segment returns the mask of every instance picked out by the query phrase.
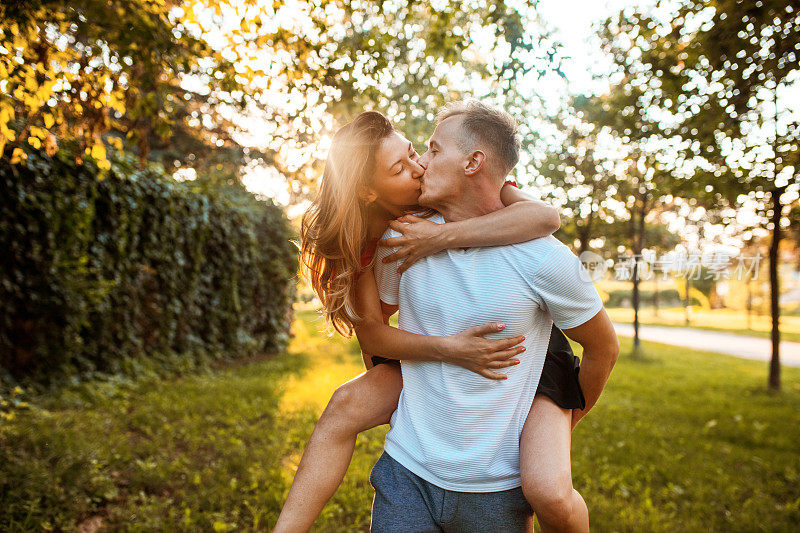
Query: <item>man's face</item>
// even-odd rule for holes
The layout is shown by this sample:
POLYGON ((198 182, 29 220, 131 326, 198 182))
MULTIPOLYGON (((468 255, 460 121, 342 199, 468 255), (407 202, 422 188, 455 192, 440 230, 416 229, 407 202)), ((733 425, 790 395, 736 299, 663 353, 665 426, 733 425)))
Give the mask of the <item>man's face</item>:
POLYGON ((458 140, 461 129, 462 117, 457 115, 446 119, 438 125, 428 142, 428 150, 420 157, 419 162, 425 169, 424 175, 420 178, 421 184, 421 193, 419 197, 419 204, 428 207, 438 207, 444 199, 458 192, 463 185, 465 166, 467 162, 467 156, 459 146, 458 140))

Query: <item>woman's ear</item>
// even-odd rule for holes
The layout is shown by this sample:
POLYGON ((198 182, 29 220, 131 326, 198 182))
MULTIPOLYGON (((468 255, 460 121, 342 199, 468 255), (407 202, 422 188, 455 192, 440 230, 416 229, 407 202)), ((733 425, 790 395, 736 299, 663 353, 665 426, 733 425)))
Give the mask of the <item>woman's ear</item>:
POLYGON ((479 150, 476 150, 470 154, 465 169, 465 174, 469 175, 473 175, 479 171, 480 171, 484 164, 486 157, 485 153, 479 150))
POLYGON ((372 203, 376 200, 378 196, 376 192, 370 187, 364 187, 359 190, 358 196, 360 200, 366 205, 368 205, 372 203))

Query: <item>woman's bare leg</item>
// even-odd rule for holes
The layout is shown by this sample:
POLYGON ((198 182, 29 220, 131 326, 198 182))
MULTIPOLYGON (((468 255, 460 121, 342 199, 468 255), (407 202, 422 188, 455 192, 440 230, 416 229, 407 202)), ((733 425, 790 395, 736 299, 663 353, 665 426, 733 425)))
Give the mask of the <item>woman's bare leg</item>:
POLYGON ((570 452, 572 411, 560 407, 546 396, 540 394, 535 397, 524 426, 520 440, 520 457, 523 492, 531 505, 544 533, 557 532, 579 532, 584 533, 589 531, 589 520, 587 507, 581 495, 572 486, 570 452))
POLYGON ((392 414, 396 410, 402 386, 402 375, 398 365, 380 364, 338 387, 316 425, 305 449, 286 500, 273 533, 308 531, 325 505, 334 494, 343 479, 352 458, 357 436, 360 432, 389 422, 392 414))

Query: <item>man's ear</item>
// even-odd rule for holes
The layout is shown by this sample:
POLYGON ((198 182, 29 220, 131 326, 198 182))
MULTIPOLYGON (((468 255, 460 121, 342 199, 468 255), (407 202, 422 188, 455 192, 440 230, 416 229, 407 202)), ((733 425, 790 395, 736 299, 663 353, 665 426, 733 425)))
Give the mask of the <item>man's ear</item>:
POLYGON ((473 175, 480 171, 483 167, 486 159, 486 154, 480 150, 476 150, 469 154, 467 164, 465 168, 465 175, 473 175))

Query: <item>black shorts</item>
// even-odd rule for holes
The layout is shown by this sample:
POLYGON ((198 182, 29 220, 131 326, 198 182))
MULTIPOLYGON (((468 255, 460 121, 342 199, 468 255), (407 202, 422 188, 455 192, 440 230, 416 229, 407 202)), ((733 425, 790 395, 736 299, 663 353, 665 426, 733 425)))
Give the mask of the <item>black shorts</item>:
POLYGON ((586 402, 578 379, 580 359, 574 354, 567 338, 561 330, 554 325, 551 330, 551 335, 543 368, 536 394, 544 394, 563 409, 585 409, 586 402))
MULTIPOLYGON (((536 394, 543 394, 563 409, 585 409, 585 399, 578 379, 580 359, 574 355, 570 343, 562 331, 554 325, 551 330, 550 340, 542 372, 536 394)), ((384 364, 400 364, 399 361, 373 355, 372 360, 373 365, 384 364)))

